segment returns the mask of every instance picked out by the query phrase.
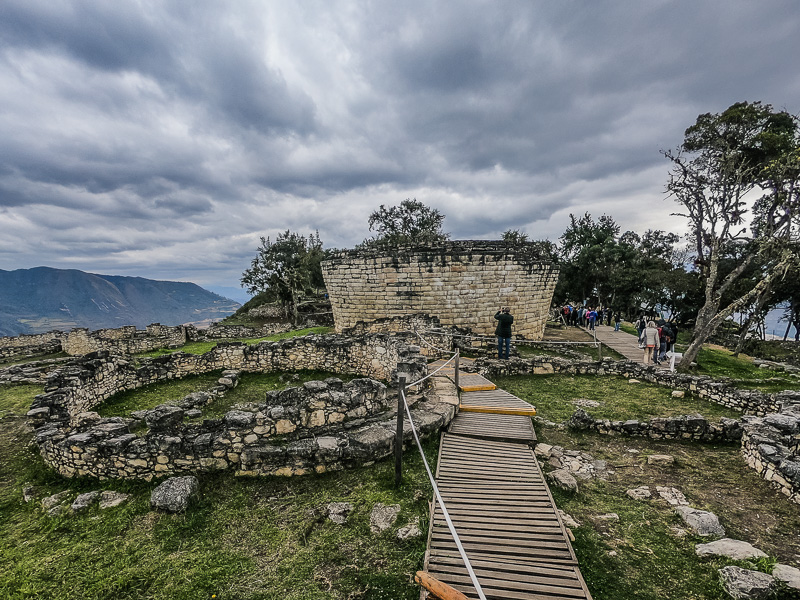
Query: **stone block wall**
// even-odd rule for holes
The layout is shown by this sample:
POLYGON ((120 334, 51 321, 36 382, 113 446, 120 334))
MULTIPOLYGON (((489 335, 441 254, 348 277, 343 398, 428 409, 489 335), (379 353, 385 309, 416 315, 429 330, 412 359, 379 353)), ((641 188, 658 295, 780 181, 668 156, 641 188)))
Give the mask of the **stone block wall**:
POLYGON ((105 351, 90 354, 55 372, 48 380, 44 394, 37 396, 28 414, 35 427, 45 422, 74 423, 79 414, 90 410, 118 392, 135 389, 156 382, 219 370, 232 369, 247 372, 321 370, 336 373, 356 374, 383 380, 392 380, 401 372, 411 382, 427 372, 427 363, 418 346, 413 345, 413 336, 393 336, 376 334, 361 336, 308 336, 251 345, 240 343, 221 343, 205 354, 196 355, 179 352, 144 361, 138 368, 123 356, 111 355, 105 351))
POLYGON ((116 354, 136 354, 164 348, 177 348, 191 341, 212 341, 241 338, 259 338, 289 331, 293 328, 287 323, 270 323, 258 328, 214 324, 206 329, 199 329, 193 326, 166 326, 156 323, 147 326, 143 331, 133 326, 91 331, 86 328, 76 328, 66 332, 55 331, 44 334, 9 337, 0 337, 0 360, 24 356, 34 357, 52 353, 63 352, 71 356, 82 356, 93 352, 106 351, 116 354))
POLYGON ((187 328, 182 326, 168 327, 157 324, 151 324, 143 331, 131 326, 114 329, 104 329, 90 332, 87 328, 76 328, 69 331, 65 336, 62 342, 63 351, 71 356, 80 356, 99 351, 107 351, 117 354, 133 354, 150 351, 161 348, 179 347, 185 344, 187 340, 187 328))
MULTIPOLYGON (((303 387, 267 393, 263 404, 236 407, 220 419, 207 419, 200 423, 184 423, 185 411, 182 406, 166 405, 132 414, 133 418, 101 418, 90 410, 113 393, 160 380, 230 367, 243 371, 294 370, 314 368, 353 373, 379 373, 390 376, 402 371, 412 380, 425 374, 426 360, 403 336, 368 335, 364 336, 312 336, 256 345, 222 344, 205 355, 195 356, 178 353, 148 361, 137 369, 122 357, 98 353, 77 360, 49 380, 46 394, 38 396, 27 416, 36 430, 36 440, 45 461, 66 476, 86 475, 102 478, 151 478, 166 475, 231 468, 244 475, 288 475, 336 469, 377 460, 392 453, 395 421, 393 415, 394 399, 389 399, 385 384, 369 379, 358 379, 345 384, 336 378, 306 383, 303 387), (144 425, 149 428, 142 436, 131 433, 144 425)), ((454 417, 456 403, 428 398, 415 403, 412 413, 423 434, 432 434, 454 417)), ((234 377, 219 379, 235 386, 234 377)))
POLYGON ((687 415, 665 418, 654 418, 647 421, 630 420, 624 421, 594 418, 582 409, 578 409, 569 420, 569 427, 578 430, 588 430, 607 435, 622 435, 646 437, 653 439, 683 439, 708 442, 721 441, 739 441, 742 436, 742 429, 740 421, 736 419, 721 418, 719 423, 710 422, 700 414, 687 415))
POLYGON ((675 373, 630 361, 615 361, 607 359, 600 362, 581 360, 570 360, 557 357, 540 356, 526 359, 516 358, 506 361, 483 358, 476 359, 475 366, 478 371, 488 377, 503 375, 546 374, 558 373, 563 374, 617 375, 627 378, 633 378, 678 390, 690 391, 697 396, 746 414, 762 416, 779 411, 784 404, 800 401, 800 392, 788 390, 776 393, 767 393, 756 390, 744 390, 736 388, 732 381, 726 378, 716 379, 706 376, 698 376, 675 373))
POLYGON ((742 453, 747 464, 772 485, 793 502, 800 504, 800 404, 786 404, 778 413, 760 417, 743 417, 742 453))
POLYGON ((510 306, 515 319, 514 336, 541 340, 558 276, 558 267, 539 256, 533 244, 512 245, 499 242, 459 241, 432 247, 405 247, 390 251, 375 250, 342 252, 321 264, 331 304, 337 333, 361 322, 402 315, 423 314, 438 316, 442 324, 468 328, 479 335, 493 335, 496 325, 493 317, 500 306, 510 306))

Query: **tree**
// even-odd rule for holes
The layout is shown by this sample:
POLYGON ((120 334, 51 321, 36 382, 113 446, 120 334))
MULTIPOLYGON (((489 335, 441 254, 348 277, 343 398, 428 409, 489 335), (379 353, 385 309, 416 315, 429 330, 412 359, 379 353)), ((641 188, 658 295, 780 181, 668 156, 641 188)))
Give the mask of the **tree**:
POLYGON ((695 124, 686 130, 684 142, 676 152, 666 151, 665 156, 673 163, 666 190, 682 206, 683 212, 676 213, 689 219, 696 265, 703 287, 703 303, 697 314, 692 338, 679 367, 685 371, 696 357, 702 345, 731 314, 757 299, 798 258, 787 245, 797 234, 798 202, 798 120, 785 112, 774 112, 768 103, 736 103, 721 113, 700 115, 695 124), (756 260, 761 263, 761 272, 755 283, 723 306, 723 298, 756 260), (724 252, 732 244, 741 244, 749 248, 736 265, 726 273, 720 268, 724 252), (750 227, 745 224, 749 198, 759 189, 765 193, 755 203, 750 227))
POLYGON ((670 307, 674 315, 690 286, 689 277, 683 267, 683 255, 678 246, 679 236, 658 230, 649 230, 642 236, 630 230, 619 236, 620 229, 611 216, 603 215, 596 221, 587 213, 579 219, 570 214, 570 225, 561 237, 561 275, 555 296, 557 302, 581 300, 596 296, 599 303, 635 316, 642 310, 652 311, 657 307, 670 307))
POLYGON ((406 199, 398 206, 393 206, 388 208, 383 205, 371 214, 368 221, 370 231, 376 231, 377 235, 371 238, 365 239, 359 247, 363 248, 376 247, 394 247, 402 245, 429 245, 438 243, 449 239, 449 234, 442 232, 442 223, 445 216, 437 210, 429 207, 415 199, 406 199))
POLYGON ((252 259, 251 266, 242 273, 241 284, 251 295, 269 290, 273 292, 286 311, 293 324, 297 324, 299 320, 298 303, 300 294, 310 285, 317 286, 323 285, 320 263, 324 256, 321 240, 318 233, 309 235, 307 239, 303 235, 288 231, 277 235, 275 242, 261 236, 261 245, 255 258, 252 259))
POLYGON ((529 242, 528 235, 524 233, 520 230, 516 230, 508 229, 502 235, 502 241, 513 244, 517 245, 529 242))

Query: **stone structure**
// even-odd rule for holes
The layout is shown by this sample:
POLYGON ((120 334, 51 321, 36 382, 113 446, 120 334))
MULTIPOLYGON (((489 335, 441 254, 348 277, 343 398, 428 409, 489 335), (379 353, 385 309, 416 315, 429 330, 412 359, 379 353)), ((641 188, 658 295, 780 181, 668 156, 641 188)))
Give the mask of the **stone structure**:
MULTIPOLYGON (((346 384, 335 378, 265 395, 265 402, 229 411, 222 419, 207 419, 200 423, 185 423, 186 411, 182 403, 134 413, 131 418, 101 418, 90 410, 118 391, 133 389, 153 382, 222 369, 256 372, 314 369, 366 375, 391 381, 401 373, 411 382, 426 373, 426 361, 418 346, 410 345, 413 335, 370 335, 356 336, 311 336, 249 346, 237 343, 221 344, 202 356, 178 353, 145 361, 137 368, 123 357, 101 352, 78 359, 49 379, 45 394, 38 396, 27 415, 36 432, 36 441, 46 462, 66 476, 87 475, 102 478, 151 478, 169 474, 180 474, 219 469, 234 469, 240 474, 253 475, 272 474, 287 475, 335 469, 366 463, 391 454, 393 446, 395 400, 388 400, 386 385, 371 379, 358 379, 346 384)), ((452 419, 457 401, 439 401, 438 385, 428 399, 419 400, 413 407, 414 419, 424 434, 432 434, 452 419)), ((235 386, 234 374, 219 380, 235 386)))
POLYGON ((291 330, 289 323, 270 323, 258 328, 214 324, 206 329, 199 329, 193 326, 166 326, 156 323, 147 326, 144 330, 139 330, 134 326, 90 331, 85 328, 76 328, 66 332, 55 331, 44 334, 12 337, 0 337, 0 360, 24 356, 33 357, 53 353, 63 352, 71 356, 81 356, 92 352, 107 351, 116 354, 136 354, 164 348, 179 348, 188 342, 197 341, 212 341, 241 338, 260 338, 291 330))
POLYGON ((28 335, 23 335, 15 337, 0 337, 0 360, 9 359, 19 357, 32 357, 61 352, 61 339, 62 333, 57 331, 53 331, 44 334, 28 335))
POLYGON ((534 244, 511 245, 500 242, 456 241, 430 247, 404 247, 393 250, 344 251, 323 262, 322 267, 337 332, 353 327, 360 321, 369 321, 400 315, 425 314, 438 316, 442 324, 468 328, 478 335, 493 335, 496 325, 493 317, 499 306, 508 305, 515 316, 514 335, 530 339, 541 339, 558 276, 558 267, 540 256, 534 244))
POLYGON ((475 367, 480 373, 490 378, 499 375, 549 374, 563 374, 616 375, 630 379, 635 379, 679 390, 689 391, 697 396, 746 414, 762 416, 778 412, 782 406, 800 402, 800 391, 787 390, 775 393, 767 393, 756 390, 745 390, 735 387, 733 381, 727 378, 716 379, 706 376, 697 376, 678 373, 631 361, 614 361, 608 358, 600 362, 583 360, 579 361, 549 356, 539 356, 525 359, 516 358, 506 361, 482 358, 476 360, 475 367))
POLYGON ((800 504, 800 404, 786 404, 778 413, 760 417, 743 417, 742 453, 748 465, 753 468, 765 479, 791 500, 800 504))
POLYGON ((582 409, 578 409, 569 420, 569 427, 579 430, 589 430, 602 434, 612 435, 616 434, 646 437, 653 439, 686 439, 709 442, 716 441, 739 441, 742 436, 742 428, 741 423, 738 419, 721 418, 719 423, 712 423, 700 414, 687 415, 665 418, 655 418, 648 421, 629 420, 625 421, 617 421, 606 419, 594 419, 582 409))

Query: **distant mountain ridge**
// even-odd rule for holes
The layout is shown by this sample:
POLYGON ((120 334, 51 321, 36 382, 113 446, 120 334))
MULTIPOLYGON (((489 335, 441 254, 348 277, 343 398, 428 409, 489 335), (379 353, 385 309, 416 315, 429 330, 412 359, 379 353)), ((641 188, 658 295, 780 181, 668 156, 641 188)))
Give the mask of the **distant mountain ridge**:
POLYGON ((220 319, 234 312, 241 305, 229 299, 208 291, 193 283, 151 280, 146 278, 94 274, 76 270, 64 270, 46 267, 10 271, 0 270, 0 336, 40 333, 56 329, 64 331, 77 327, 86 327, 90 329, 111 328, 132 325, 142 328, 151 323, 158 322, 164 325, 176 325, 220 319))

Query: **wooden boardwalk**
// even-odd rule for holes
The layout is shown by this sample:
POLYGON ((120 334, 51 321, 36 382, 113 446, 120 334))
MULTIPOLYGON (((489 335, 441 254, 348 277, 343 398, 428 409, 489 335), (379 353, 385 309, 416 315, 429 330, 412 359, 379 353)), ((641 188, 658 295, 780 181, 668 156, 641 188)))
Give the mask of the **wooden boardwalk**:
MULTIPOLYGON (((502 390, 462 392, 461 410, 442 436, 436 473, 437 484, 445 504, 485 595, 488 600, 592 600, 579 570, 575 555, 533 451, 536 439, 529 414, 498 413, 497 409, 520 410, 529 404, 502 390), (489 408, 488 412, 468 412, 481 407, 489 408)), ((470 600, 478 598, 437 501, 431 505, 431 523, 424 569, 432 576, 465 594, 470 600)))

